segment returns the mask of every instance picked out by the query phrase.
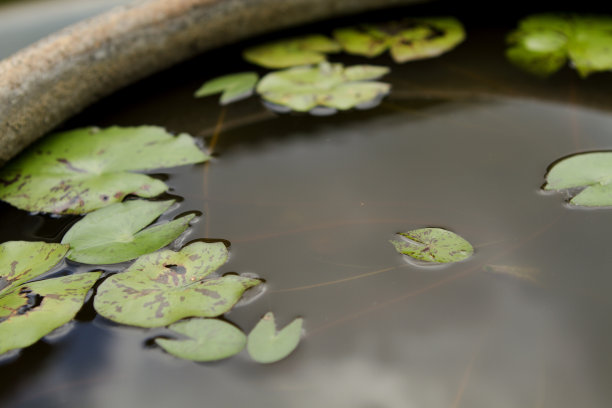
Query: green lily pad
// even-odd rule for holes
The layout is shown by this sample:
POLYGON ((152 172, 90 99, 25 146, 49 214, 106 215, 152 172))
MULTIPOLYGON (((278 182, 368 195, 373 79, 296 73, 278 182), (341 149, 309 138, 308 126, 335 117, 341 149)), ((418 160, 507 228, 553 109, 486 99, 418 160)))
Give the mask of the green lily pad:
POLYGON ((50 244, 42 242, 10 241, 0 244, 0 293, 7 291, 48 271, 60 261, 65 255, 68 250, 68 245, 56 244, 50 244))
POLYGON ((175 201, 156 201, 133 200, 122 203, 117 203, 89 214, 73 226, 63 237, 62 243, 69 244, 71 248, 67 256, 71 260, 88 264, 109 264, 122 262, 134 259, 141 255, 153 252, 171 243, 187 229, 190 221, 194 218, 193 214, 181 217, 175 220, 143 229, 158 217, 172 205, 175 201))
POLYGON ((128 193, 144 197, 154 197, 166 191, 168 187, 161 181, 144 174, 131 173, 136 170, 149 170, 202 162, 209 159, 196 145, 191 137, 185 134, 174 137, 162 128, 150 126, 124 128, 112 127, 106 129, 86 128, 48 135, 0 170, 0 198, 21 209, 28 211, 64 214, 83 214, 122 200, 128 193))
POLYGON ((191 319, 173 324, 168 328, 188 338, 183 340, 157 339, 154 341, 167 352, 179 358, 202 362, 219 360, 233 356, 243 350, 246 344, 246 337, 242 331, 231 324, 218 319, 191 319))
POLYGON ((353 66, 345 68, 342 64, 333 64, 323 63, 315 67, 297 67, 267 74, 260 82, 257 87, 257 91, 263 99, 274 104, 285 106, 299 112, 307 112, 316 107, 327 107, 342 110, 346 110, 381 98, 389 92, 391 86, 386 83, 370 81, 388 73, 389 69, 385 67, 365 65, 353 66))
POLYGON ((246 49, 243 53, 243 57, 250 62, 268 68, 276 69, 281 68, 285 68, 302 65, 316 64, 326 60, 326 53, 335 53, 341 51, 340 45, 333 40, 323 35, 314 34, 312 35, 302 36, 273 42, 260 45, 246 49))
POLYGON ((540 14, 527 17, 519 22, 519 27, 508 35, 507 41, 509 45, 506 55, 511 62, 528 72, 541 76, 548 76, 562 68, 569 59, 583 78, 594 72, 612 70, 612 50, 610 46, 612 39, 612 17, 606 16, 589 16, 554 14, 540 14))
POLYGON ((401 237, 390 241, 395 247, 398 252, 420 261, 432 263, 449 263, 461 261, 469 257, 473 254, 473 248, 471 244, 463 238, 453 232, 439 228, 423 228, 397 234, 401 237))
POLYGON ((219 104, 224 105, 244 99, 252 95, 255 86, 259 78, 257 74, 253 72, 244 72, 242 73, 232 74, 218 77, 206 82, 195 92, 195 97, 199 98, 219 93, 222 93, 219 104))
POLYGON ((268 312, 258 323, 250 333, 247 340, 247 349, 250 356, 256 361, 260 363, 271 363, 276 362, 285 358, 296 348, 299 343, 302 331, 303 319, 297 318, 284 328, 277 332, 274 316, 272 312, 268 312))
POLYGON ((349 53, 369 57, 375 57, 390 49, 391 55, 395 62, 401 63, 414 60, 436 57, 452 49, 464 40, 465 32, 461 23, 453 17, 431 17, 429 18, 409 18, 396 22, 391 22, 384 24, 366 24, 356 27, 348 27, 335 30, 333 34, 335 39, 339 42, 344 50, 349 53))
POLYGON ((27 347, 57 328, 72 320, 83 304, 87 293, 98 279, 102 272, 90 272, 23 284, 16 288, 0 295, 0 353, 19 348, 27 347))
POLYGON ((246 290, 261 283, 261 280, 235 275, 209 276, 227 261, 228 252, 223 243, 210 243, 196 242, 185 247, 179 252, 165 250, 140 257, 124 272, 111 276, 100 285, 93 305, 99 314, 111 320, 124 324, 145 327, 161 327, 187 317, 215 317, 223 314, 230 310, 246 290))
POLYGON ((554 191, 581 188, 583 189, 571 199, 570 203, 575 205, 593 207, 608 206, 612 206, 612 156, 612 152, 589 152, 568 157, 554 164, 550 169, 546 177, 546 183, 543 187, 544 190, 550 190, 554 191))

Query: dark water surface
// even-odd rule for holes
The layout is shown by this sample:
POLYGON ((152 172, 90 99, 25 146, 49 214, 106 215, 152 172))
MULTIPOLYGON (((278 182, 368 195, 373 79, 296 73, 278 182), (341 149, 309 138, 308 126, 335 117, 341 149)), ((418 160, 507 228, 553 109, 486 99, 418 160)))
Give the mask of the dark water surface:
MULTIPOLYGON (((503 37, 508 27, 490 28, 468 23, 468 41, 442 58, 392 67, 392 93, 378 108, 326 117, 270 114, 255 97, 221 109, 213 97, 196 101, 191 95, 202 82, 227 70, 253 69, 238 59, 240 47, 212 53, 118 93, 71 121, 65 127, 156 124, 175 132, 188 132, 214 145, 214 161, 169 172, 170 193, 183 199, 169 217, 197 209, 204 214, 185 239, 222 239, 231 242, 231 261, 221 270, 254 273, 266 279, 265 293, 225 316, 248 333, 263 313, 273 310, 282 326, 298 315, 305 318, 305 337, 296 352, 282 362, 268 366, 252 363, 245 353, 215 364, 198 364, 173 358, 146 342, 158 332, 116 325, 96 315, 89 303, 64 335, 37 343, 1 365, 0 407, 312 407, 367 408, 387 407, 604 408, 612 406, 612 298, 611 250, 612 210, 577 210, 564 205, 565 196, 540 193, 547 166, 561 157, 581 151, 612 149, 612 75, 599 73, 584 81, 568 68, 548 80, 535 79, 518 71, 503 59, 503 37), (427 226, 440 226, 458 232, 476 246, 475 255, 467 261, 445 267, 424 269, 407 264, 388 242, 394 233, 427 226), (525 277, 483 271, 490 264, 528 267, 539 272, 525 277)), ((1 238, 58 241, 74 218, 55 219, 25 213, 0 205, 1 238)), ((346 62, 364 63, 360 58, 345 58, 346 62)), ((388 64, 385 56, 372 62, 388 64)))

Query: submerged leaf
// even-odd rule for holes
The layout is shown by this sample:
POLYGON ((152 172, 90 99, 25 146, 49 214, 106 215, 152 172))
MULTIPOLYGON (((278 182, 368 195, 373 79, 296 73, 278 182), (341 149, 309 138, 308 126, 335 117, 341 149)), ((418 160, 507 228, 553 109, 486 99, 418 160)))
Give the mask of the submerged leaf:
POLYGON ((5 292, 48 271, 62 259, 68 250, 68 245, 56 244, 52 244, 41 242, 11 241, 0 244, 0 294, 5 292))
POLYGON ((12 349, 27 347, 55 329, 72 320, 81 307, 88 292, 100 276, 101 272, 89 272, 24 284, 7 293, 0 296, 0 354, 12 349))
POLYGON ((44 138, 16 159, 8 163, 0 172, 0 198, 23 210, 65 214, 83 214, 122 200, 128 193, 144 197, 153 197, 167 191, 166 184, 145 174, 137 174, 130 171, 165 168, 206 161, 208 157, 195 145, 193 138, 185 134, 175 137, 159 127, 143 126, 139 127, 111 127, 106 129, 86 128, 53 134, 44 138))
POLYGON ((225 263, 228 255, 227 250, 222 243, 210 243, 196 242, 185 247, 179 252, 165 250, 140 257, 125 272, 111 276, 100 285, 94 304, 98 313, 111 320, 124 324, 145 327, 158 327, 167 325, 185 317, 215 317, 223 314, 230 310, 246 290, 261 283, 261 280, 234 275, 209 276, 225 263))
POLYGON ((247 349, 250 356, 256 361, 260 363, 272 363, 280 360, 286 357, 296 348, 299 343, 302 331, 303 319, 297 318, 284 328, 277 332, 275 320, 274 316, 272 312, 268 312, 258 323, 250 333, 247 340, 247 349))
POLYGON ((267 101, 288 107, 295 111, 306 112, 316 107, 327 107, 342 110, 346 110, 384 96, 389 92, 390 85, 386 83, 369 81, 380 77, 389 72, 388 68, 377 66, 363 65, 344 68, 343 64, 333 64, 323 63, 316 67, 297 67, 267 74, 260 82, 257 87, 257 92, 267 101))
POLYGON ((133 200, 122 203, 117 203, 89 214, 73 226, 64 236, 62 242, 71 245, 68 258, 78 262, 90 264, 107 264, 124 262, 155 251, 167 245, 173 241, 187 229, 194 215, 188 215, 169 222, 143 229, 158 217, 172 205, 175 201, 154 201, 133 200))
POLYGON ((177 357, 200 362, 213 361, 230 357, 238 353, 243 350, 246 344, 246 337, 243 332, 231 324, 218 319, 191 319, 173 324, 168 328, 189 338, 181 340, 157 339, 154 341, 167 352, 177 357))
POLYGON ((551 190, 555 191, 576 188, 583 188, 581 192, 574 196, 570 201, 571 204, 582 206, 596 207, 603 206, 612 206, 612 152, 589 152, 568 157, 558 162, 551 167, 546 177, 546 183, 543 187, 544 190, 551 190))
POLYGON ((218 93, 222 93, 219 104, 224 105, 244 99, 252 95, 255 86, 259 78, 257 74, 253 72, 244 72, 242 73, 232 74, 219 77, 206 82, 195 92, 195 97, 204 97, 218 93))
POLYGON ((569 59, 583 78, 594 72, 612 70, 612 64, 612 17, 606 16, 589 16, 554 14, 540 14, 527 17, 520 22, 518 28, 509 34, 507 40, 509 47, 506 53, 509 60, 519 67, 531 73, 542 76, 547 76, 561 69, 569 59))
POLYGON ((463 27, 459 21, 451 17, 432 17, 428 18, 408 18, 400 21, 383 24, 367 24, 356 27, 338 29, 334 31, 334 37, 348 53, 370 57, 375 57, 390 49, 391 55, 395 62, 401 63, 413 60, 436 57, 452 49, 464 40, 465 34, 463 27))
POLYGON ((394 239, 390 241, 395 247, 398 252, 420 261, 435 263, 449 263, 461 261, 469 257, 473 254, 473 248, 470 243, 458 235, 450 231, 439 228, 424 228, 397 234, 403 238, 394 239))
POLYGON ((526 267, 507 265, 485 265, 483 269, 486 272, 510 276, 524 280, 527 280, 533 283, 537 283, 536 276, 540 274, 540 270, 536 268, 532 267, 526 267))
POLYGON ((276 69, 302 65, 316 64, 326 60, 326 53, 333 53, 341 51, 340 45, 331 39, 322 35, 314 34, 305 36, 297 37, 273 42, 249 48, 243 52, 243 57, 250 62, 268 68, 276 69))

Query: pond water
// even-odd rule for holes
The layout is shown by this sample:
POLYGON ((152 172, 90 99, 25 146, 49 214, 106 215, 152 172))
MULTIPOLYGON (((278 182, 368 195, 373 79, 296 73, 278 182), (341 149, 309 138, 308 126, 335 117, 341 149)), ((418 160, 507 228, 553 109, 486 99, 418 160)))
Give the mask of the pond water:
MULTIPOLYGON (((266 279, 265 291, 224 317, 248 332, 266 311, 274 311, 281 326, 302 315, 306 333, 298 349, 287 359, 269 366, 252 363, 245 353, 215 364, 197 364, 176 359, 151 345, 150 339, 160 332, 116 325, 96 315, 89 303, 65 332, 42 341, 2 363, 1 407, 165 407, 169 406, 258 407, 556 407, 609 407, 612 399, 609 383, 612 373, 612 310, 609 238, 612 210, 581 210, 568 207, 562 194, 543 194, 540 190, 548 166, 559 158, 582 151, 612 149, 612 84, 610 74, 597 74, 584 81, 568 68, 548 80, 533 78, 511 66, 503 57, 503 37, 515 20, 495 29, 467 20, 468 41, 442 58, 392 66, 392 92, 378 108, 323 117, 271 114, 256 97, 221 108, 214 97, 196 100, 191 95, 202 82, 226 71, 253 69, 238 58, 245 44, 209 54, 140 83, 105 100, 69 122, 65 127, 154 124, 202 138, 216 153, 213 162, 169 171, 166 177, 180 203, 166 218, 197 209, 202 215, 184 242, 204 238, 231 242, 231 259, 222 271, 251 272, 266 279), (475 255, 464 262, 432 269, 409 265, 388 242, 394 233, 427 226, 443 227, 459 233, 475 246, 475 255), (485 271, 490 264, 529 268, 517 275, 485 271)), ((75 219, 30 215, 1 204, 2 241, 21 239, 57 242, 75 219)), ((343 58, 346 63, 361 63, 361 58, 343 58)), ((385 56, 375 63, 392 64, 385 56)))

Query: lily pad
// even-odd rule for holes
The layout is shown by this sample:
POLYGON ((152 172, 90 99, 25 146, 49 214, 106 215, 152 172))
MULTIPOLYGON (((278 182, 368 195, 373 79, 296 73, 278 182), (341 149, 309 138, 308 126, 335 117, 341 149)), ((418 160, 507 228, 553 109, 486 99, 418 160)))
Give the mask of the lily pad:
POLYGON ((285 358, 296 348, 299 343, 302 331, 303 319, 297 318, 284 328, 277 332, 274 316, 272 312, 268 312, 258 323, 250 333, 247 340, 247 349, 250 356, 256 361, 260 363, 271 363, 276 362, 285 358))
POLYGON ((345 51, 349 53, 369 57, 375 57, 390 49, 391 55, 395 62, 401 63, 414 60, 436 57, 452 49, 464 40, 465 32, 461 23, 453 17, 430 17, 428 18, 409 18, 384 24, 366 24, 356 27, 348 27, 335 30, 333 34, 335 39, 340 43, 345 51))
POLYGON ((364 65, 345 67, 341 64, 333 64, 323 63, 315 67, 297 67, 267 74, 258 84, 257 91, 263 99, 274 104, 285 106, 299 112, 306 112, 318 107, 327 107, 342 110, 346 110, 381 98, 389 92, 391 86, 386 83, 371 81, 384 75, 390 71, 387 67, 364 65))
POLYGON ((543 187, 544 190, 550 190, 554 191, 581 188, 582 190, 571 199, 570 203, 575 205, 591 207, 612 206, 612 152, 589 152, 568 157, 554 164, 550 169, 546 177, 546 183, 543 187))
POLYGON ((111 276, 100 285, 93 305, 98 313, 111 320, 124 324, 145 327, 161 327, 187 317, 214 317, 224 314, 232 308, 246 290, 261 283, 260 280, 237 275, 211 276, 227 259, 227 250, 222 243, 210 243, 196 242, 185 247, 179 252, 165 250, 140 257, 124 272, 111 276))
POLYGON ((26 347, 34 343, 47 334, 73 319, 82 306, 87 293, 98 279, 102 272, 90 272, 79 274, 27 283, 0 295, 0 354, 13 349, 26 347))
POLYGON ((509 47, 506 53, 509 60, 519 67, 531 73, 541 76, 548 76, 562 68, 569 59, 583 78, 594 72, 612 70, 612 50, 610 46, 612 42, 612 17, 606 16, 588 16, 557 14, 540 14, 527 17, 520 22, 518 29, 509 34, 507 40, 509 47))
POLYGON ((122 203, 117 203, 89 214, 73 226, 63 237, 62 243, 69 244, 71 248, 67 256, 71 260, 88 264, 109 264, 122 262, 134 259, 141 255, 153 252, 171 243, 187 229, 190 221, 194 218, 193 214, 181 217, 175 220, 143 229, 158 217, 172 205, 175 201, 156 201, 133 200, 122 203))
POLYGON ((155 342, 167 352, 179 358, 202 362, 219 360, 233 356, 243 350, 246 344, 246 337, 243 332, 231 324, 218 319, 191 319, 173 324, 168 328, 187 337, 187 339, 180 340, 162 339, 156 339, 155 342))
POLYGON ((8 163, 0 172, 0 199, 26 211, 66 214, 83 214, 123 200, 126 195, 132 194, 144 197, 154 197, 166 191, 168 187, 161 181, 144 174, 131 173, 136 170, 151 170, 207 161, 209 157, 198 148, 192 138, 185 133, 175 137, 159 127, 144 126, 140 127, 111 127, 106 129, 86 128, 53 134, 44 138, 16 159, 8 163))
POLYGON ((7 291, 48 271, 60 261, 65 255, 68 250, 68 245, 56 244, 50 244, 42 242, 10 241, 0 244, 0 293, 7 291))
POLYGON ((425 262, 434 263, 449 263, 461 261, 469 257, 473 254, 473 248, 471 244, 463 238, 453 232, 439 228, 423 228, 397 234, 401 237, 390 241, 395 247, 397 251, 414 259, 425 262))
POLYGON ((326 60, 326 53, 335 53, 341 51, 340 45, 333 40, 323 35, 315 34, 311 35, 303 36, 267 43, 246 49, 243 53, 243 57, 250 62, 268 68, 276 69, 281 68, 285 68, 302 65, 316 64, 326 60))
POLYGON ((224 105, 244 99, 252 95, 255 86, 259 78, 257 74, 253 72, 244 72, 242 73, 232 74, 219 77, 206 82, 195 92, 195 97, 199 98, 219 93, 222 93, 219 104, 224 105))

